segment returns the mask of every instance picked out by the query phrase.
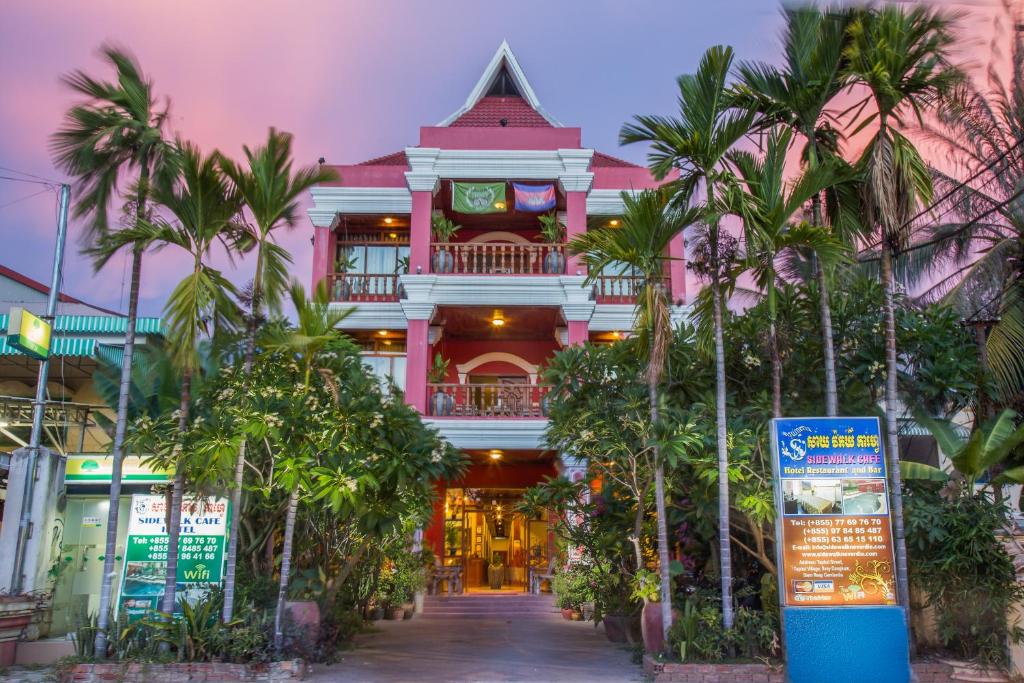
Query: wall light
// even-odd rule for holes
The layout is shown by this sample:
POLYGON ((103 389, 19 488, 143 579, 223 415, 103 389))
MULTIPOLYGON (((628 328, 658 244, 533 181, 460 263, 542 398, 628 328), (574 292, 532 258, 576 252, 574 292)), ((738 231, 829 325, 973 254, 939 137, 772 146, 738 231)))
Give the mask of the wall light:
POLYGON ((491 449, 488 455, 491 460, 496 461, 501 460, 503 456, 503 452, 499 449, 491 449))
POLYGON ((503 327, 506 321, 501 310, 499 309, 495 309, 492 315, 491 322, 492 326, 497 327, 503 327))
POLYGON ((615 219, 613 219, 609 221, 609 225, 612 227, 618 227, 619 223, 619 220, 615 219))
POLYGON ((393 218, 391 217, 385 217, 384 219, 384 223, 388 225, 391 225, 393 222, 393 218))
POLYGON ((505 210, 506 208, 506 204, 505 202, 497 201, 499 202, 495 202, 494 207, 499 210, 505 210))
POLYGON ((378 333, 380 336, 385 337, 388 335, 388 332, 389 331, 381 329, 383 330, 379 330, 378 333))
POLYGON ((393 239, 397 239, 397 233, 389 233, 389 238, 393 239))

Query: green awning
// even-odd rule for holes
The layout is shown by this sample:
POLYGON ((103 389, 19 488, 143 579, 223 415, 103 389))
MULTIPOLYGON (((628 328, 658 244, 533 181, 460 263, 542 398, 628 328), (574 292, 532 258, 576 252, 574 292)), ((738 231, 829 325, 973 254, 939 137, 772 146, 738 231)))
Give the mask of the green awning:
MULTIPOLYGON (((57 315, 54 324, 55 333, 96 334, 124 334, 127 329, 127 317, 118 316, 57 315)), ((136 334, 162 334, 161 318, 149 317, 139 317, 136 322, 136 334)), ((0 328, 6 329, 8 322, 8 314, 3 312, 0 316, 0 328)))
MULTIPOLYGON (((95 339, 87 338, 63 337, 54 337, 51 341, 50 356, 63 356, 92 357, 99 345, 95 339)), ((25 355, 20 351, 10 346, 7 342, 6 336, 0 336, 0 356, 25 355)))

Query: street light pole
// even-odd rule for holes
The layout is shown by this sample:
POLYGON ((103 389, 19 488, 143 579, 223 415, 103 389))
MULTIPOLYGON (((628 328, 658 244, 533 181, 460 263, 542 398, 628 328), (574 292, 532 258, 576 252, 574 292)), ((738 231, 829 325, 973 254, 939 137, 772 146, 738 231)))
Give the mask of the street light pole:
MULTIPOLYGON (((24 568, 27 544, 31 534, 32 505, 46 402, 46 394, 49 370, 49 347, 46 356, 40 363, 35 398, 33 402, 33 417, 28 452, 28 466, 25 471, 18 539, 15 551, 11 592, 16 595, 22 592, 25 585, 24 568)), ((59 191, 59 206, 56 243, 54 253, 51 283, 44 320, 51 325, 51 338, 50 345, 52 348, 52 327, 55 321, 56 309, 61 285, 70 198, 70 185, 62 184, 59 191)))

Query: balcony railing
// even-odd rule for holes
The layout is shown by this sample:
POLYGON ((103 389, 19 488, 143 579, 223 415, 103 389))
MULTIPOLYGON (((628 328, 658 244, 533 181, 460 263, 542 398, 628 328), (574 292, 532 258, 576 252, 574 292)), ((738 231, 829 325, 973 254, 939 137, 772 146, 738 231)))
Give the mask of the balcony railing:
POLYGON ((431 416, 439 417, 488 418, 546 418, 548 386, 529 384, 428 384, 428 411, 431 416))
POLYGON ((643 277, 628 275, 617 275, 613 276, 601 276, 594 283, 594 297, 597 302, 613 304, 617 303, 630 304, 635 303, 637 294, 643 283, 643 277))
POLYGON ((432 255, 431 266, 434 273, 504 275, 515 275, 564 274, 566 265, 565 246, 560 244, 530 244, 487 242, 471 242, 467 243, 433 243, 431 250, 432 255))
POLYGON ((380 302, 397 301, 399 297, 400 284, 397 274, 336 273, 328 277, 329 296, 332 301, 347 302, 380 302))

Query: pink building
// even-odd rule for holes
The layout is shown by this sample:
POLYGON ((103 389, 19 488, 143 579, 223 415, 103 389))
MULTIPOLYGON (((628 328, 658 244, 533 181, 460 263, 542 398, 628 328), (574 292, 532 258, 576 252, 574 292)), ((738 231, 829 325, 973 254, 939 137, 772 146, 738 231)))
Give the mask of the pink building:
MULTIPOLYGON (((584 287, 585 268, 563 245, 542 239, 540 216, 556 212, 569 238, 597 225, 615 225, 623 207, 621 194, 657 186, 647 169, 582 146, 581 128, 564 126, 544 110, 508 45, 503 42, 462 106, 443 122, 420 128, 418 144, 362 163, 337 166, 341 182, 313 189, 314 281, 325 280, 336 305, 355 309, 342 326, 365 346, 367 363, 405 388, 406 399, 453 444, 471 455, 473 464, 464 481, 447 483, 425 538, 447 565, 462 567, 468 587, 481 584, 486 561, 498 554, 507 568, 507 582, 524 585, 530 564, 545 565, 548 549, 546 522, 512 514, 511 508, 522 489, 552 475, 583 476, 579 464, 546 448, 546 402, 542 374, 546 361, 561 347, 590 340, 612 342, 633 326, 635 279, 622 269, 603 274, 594 286, 584 287), (553 199, 554 208, 546 212, 516 209, 516 182, 525 206, 526 192, 553 199), (443 217, 462 227, 455 235, 436 239, 431 224, 443 217)), ((685 273, 682 236, 673 245, 669 276, 676 315, 684 316, 685 273)))

